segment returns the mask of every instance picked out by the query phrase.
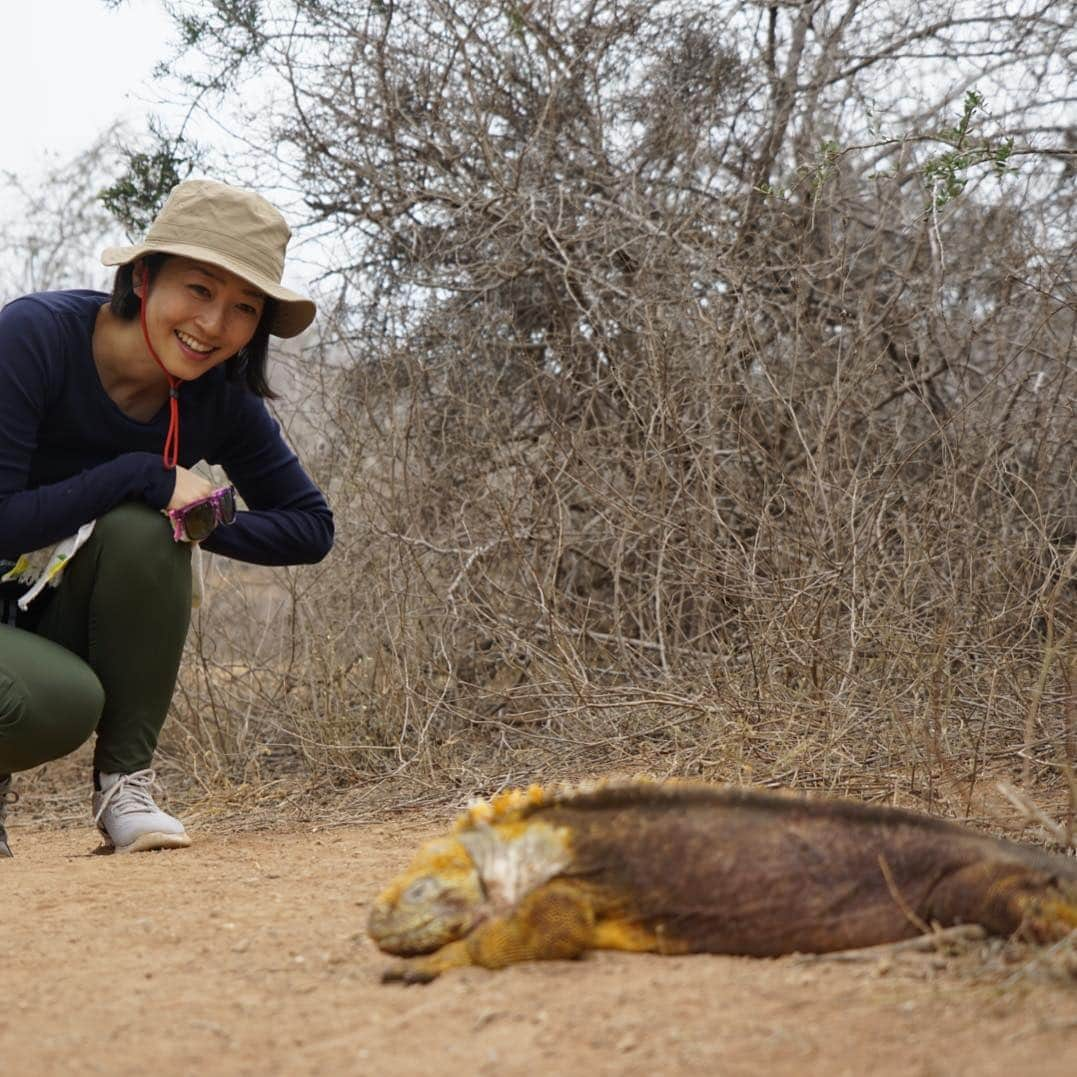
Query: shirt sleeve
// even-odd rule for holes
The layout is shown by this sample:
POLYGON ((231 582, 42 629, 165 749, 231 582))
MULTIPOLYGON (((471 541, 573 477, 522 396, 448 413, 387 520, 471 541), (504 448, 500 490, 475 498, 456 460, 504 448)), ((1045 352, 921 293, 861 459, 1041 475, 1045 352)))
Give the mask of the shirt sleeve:
POLYGON ((234 389, 232 414, 223 425, 227 432, 213 462, 223 467, 246 505, 233 525, 219 527, 201 544, 211 552, 257 564, 270 565, 310 564, 319 561, 331 550, 334 534, 333 516, 325 498, 307 474, 282 435, 279 424, 269 414, 264 402, 249 391, 234 389))
POLYGON ((61 390, 67 347, 55 315, 30 299, 15 300, 0 312, 0 557, 9 558, 56 543, 124 501, 140 499, 156 509, 166 506, 175 486, 174 471, 162 469, 160 457, 144 452, 127 453, 56 483, 28 489, 41 421, 61 390))

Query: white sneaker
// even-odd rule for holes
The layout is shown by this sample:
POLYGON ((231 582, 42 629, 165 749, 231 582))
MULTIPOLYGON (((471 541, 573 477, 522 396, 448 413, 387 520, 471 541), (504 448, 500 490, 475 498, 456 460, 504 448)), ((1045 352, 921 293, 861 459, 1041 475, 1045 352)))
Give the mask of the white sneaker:
POLYGON ((130 774, 99 774, 101 789, 93 794, 94 821, 106 840, 119 853, 188 847, 191 842, 181 822, 158 808, 150 793, 150 787, 155 779, 155 772, 151 768, 130 774))

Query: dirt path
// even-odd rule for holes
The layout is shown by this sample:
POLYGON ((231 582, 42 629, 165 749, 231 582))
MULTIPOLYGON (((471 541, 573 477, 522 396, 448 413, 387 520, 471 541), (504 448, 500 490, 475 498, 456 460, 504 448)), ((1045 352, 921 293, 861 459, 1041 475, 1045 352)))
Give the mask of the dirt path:
POLYGON ((189 851, 126 857, 89 855, 97 842, 91 830, 13 832, 17 859, 0 863, 7 962, 0 1008, 0 1070, 14 1074, 258 1074, 589 1074, 1001 1074, 1070 1075, 1077 1071, 1077 985, 1029 973, 1027 965, 988 975, 977 952, 957 959, 917 956, 855 966, 701 956, 684 958, 597 954, 582 962, 521 966, 497 974, 467 969, 426 987, 381 986, 377 978, 384 961, 362 934, 367 903, 437 823, 427 820, 319 832, 201 833, 189 851))

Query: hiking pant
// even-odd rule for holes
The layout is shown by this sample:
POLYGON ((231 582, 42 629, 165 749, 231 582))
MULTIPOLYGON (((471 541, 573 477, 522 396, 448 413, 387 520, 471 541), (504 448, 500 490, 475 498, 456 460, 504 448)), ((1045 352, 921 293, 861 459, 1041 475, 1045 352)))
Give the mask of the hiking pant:
POLYGON ((142 504, 126 503, 98 519, 93 534, 65 568, 58 588, 46 587, 12 625, 0 623, 0 775, 27 769, 70 753, 97 731, 93 768, 106 773, 133 773, 150 765, 172 696, 190 618, 191 600, 191 546, 172 541, 170 522, 160 513, 142 504))

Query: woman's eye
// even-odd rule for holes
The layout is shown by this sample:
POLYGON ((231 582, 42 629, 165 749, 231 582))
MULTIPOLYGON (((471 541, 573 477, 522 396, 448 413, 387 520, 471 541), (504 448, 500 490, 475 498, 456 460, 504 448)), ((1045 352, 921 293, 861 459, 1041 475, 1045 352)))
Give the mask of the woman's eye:
POLYGON ((238 304, 237 307, 242 313, 253 316, 258 316, 259 313, 257 309, 248 304, 238 304))
POLYGON ((193 293, 202 297, 208 297, 210 294, 209 290, 205 286, 197 284, 193 284, 189 286, 193 293))

